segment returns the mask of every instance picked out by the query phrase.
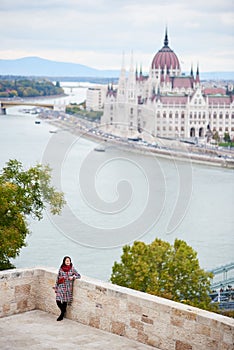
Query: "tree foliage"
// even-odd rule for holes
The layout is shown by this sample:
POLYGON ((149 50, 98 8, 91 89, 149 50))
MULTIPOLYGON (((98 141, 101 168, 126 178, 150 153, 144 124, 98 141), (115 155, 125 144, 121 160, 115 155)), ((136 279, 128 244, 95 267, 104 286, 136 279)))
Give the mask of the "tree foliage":
POLYGON ((209 295, 210 291, 210 281, 212 274, 200 268, 196 252, 182 240, 176 239, 172 245, 160 239, 156 238, 151 244, 146 244, 137 240, 131 247, 127 245, 123 247, 123 252, 120 263, 115 262, 112 268, 111 282, 123 286, 144 292, 173 300, 178 302, 182 302, 205 309, 211 309, 210 299, 209 295))
POLYGON ((59 214, 62 208, 65 203, 64 198, 62 193, 56 191, 54 187, 50 185, 51 175, 51 169, 38 163, 35 167, 31 167, 24 171, 22 163, 16 160, 10 160, 0 173, 0 260, 0 270, 6 269, 14 267, 9 260, 18 256, 21 248, 26 245, 25 239, 29 231, 27 220, 28 215, 39 220, 43 218, 43 211, 49 203, 51 214, 59 214))
POLYGON ((27 79, 15 79, 13 80, 0 80, 0 97, 18 97, 22 98, 27 97, 46 96, 63 94, 64 92, 57 81, 56 85, 49 81, 44 79, 43 80, 27 79))

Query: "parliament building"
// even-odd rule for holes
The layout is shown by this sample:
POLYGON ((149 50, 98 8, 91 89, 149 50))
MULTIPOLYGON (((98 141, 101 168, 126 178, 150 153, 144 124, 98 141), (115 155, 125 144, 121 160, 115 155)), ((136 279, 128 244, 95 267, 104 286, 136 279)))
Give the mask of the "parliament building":
POLYGON ((233 86, 230 84, 226 86, 203 85, 200 79, 199 67, 197 66, 194 73, 192 66, 189 74, 182 73, 180 62, 176 54, 169 46, 168 34, 166 29, 163 47, 157 52, 153 58, 147 75, 143 74, 141 69, 138 71, 133 65, 133 59, 132 57, 129 71, 127 72, 123 61, 117 88, 109 84, 104 104, 104 112, 101 121, 102 128, 108 132, 117 135, 129 137, 138 137, 147 138, 147 136, 152 138, 162 137, 174 139, 199 139, 209 141, 216 134, 222 139, 227 132, 232 140, 234 137, 234 105, 233 86))

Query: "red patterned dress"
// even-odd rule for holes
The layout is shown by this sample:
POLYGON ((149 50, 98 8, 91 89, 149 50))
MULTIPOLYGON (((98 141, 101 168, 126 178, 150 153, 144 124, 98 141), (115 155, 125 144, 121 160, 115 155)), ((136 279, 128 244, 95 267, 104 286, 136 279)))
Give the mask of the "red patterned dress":
POLYGON ((73 287, 73 283, 74 279, 78 279, 82 277, 81 276, 76 270, 73 266, 69 266, 70 268, 71 269, 66 269, 62 267, 60 267, 57 277, 55 286, 56 298, 57 301, 71 303, 72 301, 73 287), (73 279, 69 279, 69 277, 73 277, 73 279))

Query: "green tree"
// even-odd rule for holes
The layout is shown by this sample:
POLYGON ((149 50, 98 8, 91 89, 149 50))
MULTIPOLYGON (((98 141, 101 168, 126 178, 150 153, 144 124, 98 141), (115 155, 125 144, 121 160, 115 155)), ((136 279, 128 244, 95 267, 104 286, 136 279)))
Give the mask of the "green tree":
POLYGON ((145 292, 151 294, 170 299, 178 302, 182 302, 205 309, 215 309, 210 303, 210 281, 212 274, 207 272, 200 268, 196 252, 182 240, 176 239, 173 245, 160 239, 156 238, 151 244, 147 244, 137 241, 131 246, 127 245, 123 247, 123 252, 120 263, 115 262, 112 268, 111 282, 116 284, 145 292))
POLYGON ((213 131, 213 139, 217 142, 221 141, 220 140, 220 137, 218 131, 213 131))
POLYGON ((224 141, 227 143, 231 142, 231 140, 230 136, 228 132, 225 132, 224 135, 224 141))
POLYGON ((49 205, 51 213, 55 215, 60 213, 62 208, 65 203, 63 193, 58 192, 50 183, 51 177, 51 169, 47 166, 39 164, 26 170, 23 169, 22 163, 16 160, 10 160, 2 170, 0 174, 0 261, 0 270, 8 269, 14 267, 9 260, 18 256, 21 248, 26 245, 25 239, 29 231, 27 220, 28 215, 39 220, 43 218, 43 210, 49 205))

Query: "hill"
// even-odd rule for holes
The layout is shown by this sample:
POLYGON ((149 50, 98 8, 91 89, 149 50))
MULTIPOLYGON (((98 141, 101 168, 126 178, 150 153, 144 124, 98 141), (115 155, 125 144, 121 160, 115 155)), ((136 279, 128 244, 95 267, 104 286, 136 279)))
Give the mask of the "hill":
MULTIPOLYGON (((17 76, 56 77, 81 77, 104 78, 115 78, 119 77, 119 70, 100 70, 87 66, 76 63, 63 62, 53 61, 38 57, 26 57, 18 59, 0 59, 0 76, 8 75, 17 76)), ((234 72, 224 72, 200 72, 200 78, 203 80, 234 80, 234 72)))
POLYGON ((0 59, 0 75, 8 75, 31 76, 51 76, 81 77, 110 77, 110 78, 119 76, 119 71, 109 70, 100 70, 76 63, 60 62, 45 59, 37 57, 24 57, 24 58, 8 60, 9 59, 0 59))

